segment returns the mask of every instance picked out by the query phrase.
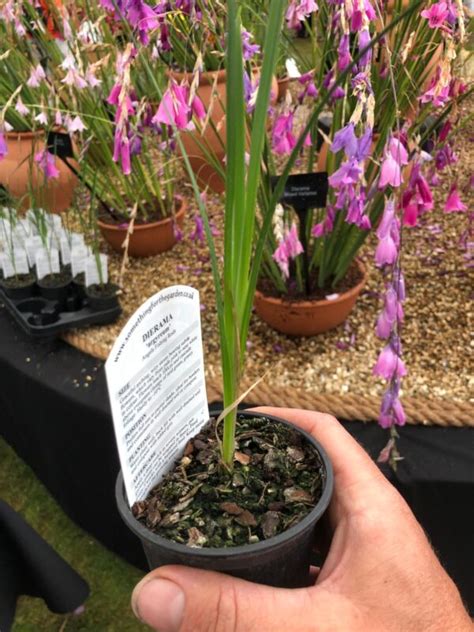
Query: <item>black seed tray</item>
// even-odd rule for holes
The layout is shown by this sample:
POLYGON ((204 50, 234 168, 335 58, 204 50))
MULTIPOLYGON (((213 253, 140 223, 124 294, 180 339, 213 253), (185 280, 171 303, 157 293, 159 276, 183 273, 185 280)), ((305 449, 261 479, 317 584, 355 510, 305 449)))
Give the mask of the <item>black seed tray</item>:
POLYGON ((39 288, 35 285, 32 296, 25 298, 14 299, 7 296, 4 290, 0 285, 0 298, 16 321, 28 335, 37 338, 50 338, 70 329, 87 327, 94 325, 108 324, 117 320, 123 311, 117 301, 117 305, 103 310, 91 309, 87 297, 82 296, 78 287, 71 284, 68 288, 68 293, 65 299, 61 300, 48 299, 40 295, 39 288))

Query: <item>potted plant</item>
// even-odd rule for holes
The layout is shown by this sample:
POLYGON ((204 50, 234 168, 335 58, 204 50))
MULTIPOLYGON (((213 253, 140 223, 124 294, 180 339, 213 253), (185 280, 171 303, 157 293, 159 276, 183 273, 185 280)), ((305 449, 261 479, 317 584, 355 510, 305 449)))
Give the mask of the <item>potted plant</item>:
POLYGON ((21 14, 10 23, 6 21, 9 12, 5 12, 3 20, 0 16, 0 55, 2 67, 0 78, 0 133, 3 149, 0 153, 0 182, 12 196, 20 200, 22 209, 30 208, 33 199, 42 206, 54 212, 62 212, 70 205, 77 180, 74 174, 57 159, 55 148, 50 146, 47 140, 48 132, 55 127, 55 120, 51 113, 50 103, 51 89, 50 78, 40 62, 31 39, 26 37, 23 22, 27 23, 26 17, 21 14))
MULTIPOLYGON (((149 511, 153 507, 165 516, 168 511, 161 503, 166 499, 159 485, 156 489, 160 500, 139 502, 131 510, 126 503, 120 477, 117 486, 118 507, 128 525, 141 537, 151 566, 174 562, 222 570, 259 582, 290 586, 306 586, 309 579, 309 555, 315 525, 329 502, 332 486, 331 466, 320 446, 308 443, 308 439, 285 422, 254 414, 237 414, 240 379, 244 364, 245 344, 253 298, 255 269, 260 263, 252 257, 255 232, 255 208, 259 184, 268 101, 277 54, 278 42, 274 35, 281 27, 285 4, 283 0, 275 0, 270 9, 260 87, 254 111, 250 144, 250 164, 245 165, 245 124, 246 114, 243 79, 243 63, 239 12, 236 1, 230 0, 229 7, 227 116, 230 123, 227 136, 225 252, 222 275, 216 257, 207 215, 198 195, 206 231, 209 239, 215 277, 221 338, 224 381, 224 424, 221 439, 216 439, 215 422, 201 432, 186 450, 186 463, 197 467, 209 483, 198 487, 184 502, 186 506, 200 507, 203 520, 178 527, 175 534, 168 530, 166 540, 159 526, 166 526, 160 518, 151 519, 149 511), (303 471, 302 461, 307 459, 306 481, 286 478, 279 483, 276 471, 283 462, 296 477, 296 470, 303 471), (258 479, 250 503, 246 504, 246 481, 258 479), (213 495, 212 489, 221 489, 225 497, 213 495), (220 527, 212 533, 211 525, 216 519, 220 527), (142 524, 159 527, 154 534, 142 524), (310 476, 307 469, 312 462, 316 466, 310 476), (266 499, 275 494, 278 498, 273 504, 266 499), (190 545, 183 544, 183 534, 190 545), (215 548, 205 547, 215 541, 215 548), (240 449, 235 451, 236 440, 240 449)), ((161 485, 174 486, 175 475, 171 472, 161 485)), ((175 505, 173 497, 169 510, 175 505)), ((195 192, 199 192, 194 178, 195 192)))
MULTIPOLYGON (((324 108, 350 76, 352 71, 368 52, 386 33, 379 34, 366 46, 362 46, 353 59, 337 76, 333 76, 311 111, 297 139, 281 124, 280 141, 291 144, 291 153, 274 188, 270 186, 269 175, 263 156, 266 150, 265 135, 268 100, 272 73, 277 59, 277 34, 282 26, 284 3, 274 0, 270 6, 261 83, 250 125, 251 133, 249 161, 246 166, 246 122, 240 25, 236 1, 229 0, 228 69, 229 74, 227 108, 228 125, 227 142, 225 229, 223 271, 221 275, 204 204, 197 195, 211 251, 221 343, 224 392, 223 431, 215 439, 214 426, 206 428, 190 443, 176 466, 152 491, 148 499, 140 500, 131 510, 127 505, 120 477, 116 489, 119 509, 130 528, 141 537, 151 565, 182 563, 231 572, 241 577, 281 585, 303 585, 308 580, 307 569, 309 558, 305 557, 298 580, 289 580, 280 545, 295 534, 293 527, 286 532, 284 540, 278 535, 254 544, 257 538, 265 537, 262 520, 240 502, 221 502, 220 493, 233 494, 242 481, 246 488, 245 475, 236 464, 247 466, 263 460, 263 468, 274 460, 272 456, 254 457, 255 431, 268 422, 249 412, 255 420, 239 419, 237 404, 242 398, 239 387, 243 370, 247 335, 255 290, 276 204, 283 195, 286 181, 324 108), (250 528, 250 542, 232 549, 228 546, 239 531, 233 528, 235 523, 250 528), (222 545, 222 534, 217 527, 224 527, 224 550, 203 550, 217 531, 218 543, 222 545), (203 485, 190 483, 191 489, 180 487, 190 472, 203 477, 203 485), (245 427, 249 421, 253 428, 243 435, 236 429, 239 422, 245 427), (207 521, 206 506, 217 525, 213 532, 207 521), (213 500, 221 513, 215 518, 213 500), (262 528, 261 532, 252 532, 251 528, 262 528), (260 216, 255 212, 260 201, 260 216), (240 450, 234 452, 236 439, 240 450)), ((380 241, 376 254, 378 265, 394 264, 397 259, 399 244, 399 224, 394 197, 402 182, 402 169, 409 156, 398 126, 395 133, 383 140, 385 151, 379 177, 374 183, 374 195, 382 199, 377 209, 377 235, 380 241)), ((371 146, 370 88, 358 94, 362 101, 357 122, 365 123, 370 132, 355 133, 351 126, 356 121, 347 119, 333 139, 333 152, 340 163, 331 184, 336 189, 351 185, 360 193, 358 178, 345 178, 343 174, 357 176, 362 169, 357 166, 371 146)), ((396 301, 387 300, 385 319, 390 320, 388 330, 382 330, 390 337, 374 371, 391 379, 390 389, 383 403, 384 424, 389 425, 404 423, 399 396, 399 379, 404 370, 400 357, 400 342, 392 330, 393 323, 399 321, 402 283, 398 266, 398 276, 389 287, 396 292, 396 301)), ((336 273, 341 275, 361 237, 356 231, 355 238, 344 245, 336 273)), ((410 184, 414 189, 412 196, 419 195, 423 185, 418 179, 410 184)), ((366 214, 366 206, 354 209, 357 219, 362 221, 366 214)), ((300 487, 295 497, 300 501, 306 496, 300 487)), ((355 191, 338 190, 338 197, 355 191)), ((198 194, 196 181, 190 172, 194 188, 198 194)), ((352 209, 346 196, 346 212, 352 209)), ((282 483, 288 497, 294 496, 282 483)), ((406 16, 417 6, 407 10, 406 16)))
MULTIPOLYGON (((419 151, 418 144, 432 109, 432 99, 426 97, 426 54, 434 38, 439 42, 440 35, 431 33, 425 16, 413 7, 388 22, 383 39, 379 33, 373 50, 367 48, 372 33, 377 34, 377 16, 374 10, 363 26, 354 30, 347 10, 328 5, 315 15, 310 33, 314 39, 320 32, 324 37, 323 57, 318 68, 301 76, 299 93, 296 100, 277 113, 269 142, 278 158, 266 160, 267 190, 260 200, 264 204, 271 196, 270 175, 284 166, 284 156, 292 153, 299 132, 297 123, 321 96, 331 92, 332 112, 329 128, 321 134, 325 140, 317 156, 317 139, 321 127, 310 130, 301 159, 310 174, 315 168, 329 173, 329 192, 326 208, 295 211, 288 205, 275 216, 273 231, 269 236, 255 300, 257 314, 275 329, 289 335, 313 335, 335 327, 346 319, 366 280, 366 270, 357 256, 367 237, 380 221, 387 186, 399 180, 408 180, 419 151), (422 105, 416 119, 400 124, 399 115, 405 105, 414 101, 422 105), (390 57, 389 72, 379 76, 376 58, 380 46, 380 53, 390 57), (407 31, 413 32, 410 46, 421 53, 408 60, 407 31), (346 74, 345 80, 337 88, 334 82, 339 73, 346 74), (410 76, 410 87, 405 84, 410 76)), ((454 46, 452 37, 448 36, 445 57, 442 62, 448 74, 450 49, 454 46)), ((432 197, 428 187, 424 187, 425 209, 432 208, 432 197)), ((446 114, 446 110, 434 118, 440 121, 446 114)))
POLYGON ((1 271, 0 286, 8 298, 17 299, 28 298, 33 295, 36 281, 35 275, 30 272, 27 254, 24 247, 24 240, 26 236, 23 225, 19 224, 15 209, 8 207, 4 207, 0 212, 0 245, 1 271))

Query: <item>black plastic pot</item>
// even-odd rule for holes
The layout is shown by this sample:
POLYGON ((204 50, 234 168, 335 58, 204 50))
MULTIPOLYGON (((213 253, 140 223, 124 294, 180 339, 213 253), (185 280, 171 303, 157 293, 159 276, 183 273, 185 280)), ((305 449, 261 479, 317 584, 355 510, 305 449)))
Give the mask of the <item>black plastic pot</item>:
POLYGON ((253 582, 277 587, 296 588, 310 585, 310 560, 317 524, 328 506, 333 492, 333 471, 328 456, 320 444, 307 433, 279 418, 262 414, 241 412, 239 417, 263 417, 295 428, 312 444, 319 454, 325 475, 325 480, 322 495, 318 503, 304 519, 283 533, 259 543, 229 548, 192 548, 166 539, 148 530, 145 526, 135 519, 128 505, 121 471, 116 483, 116 500, 121 516, 131 531, 140 538, 151 570, 169 564, 183 565, 221 572, 253 582))
POLYGON ((48 286, 42 285, 41 279, 37 282, 40 294, 40 295, 47 299, 51 300, 55 300, 61 303, 64 303, 68 295, 69 287, 70 289, 72 278, 66 279, 60 284, 53 286, 48 286))
POLYGON ((106 285, 108 291, 106 293, 99 295, 93 291, 94 286, 85 288, 85 296, 91 309, 95 311, 99 311, 116 308, 119 304, 119 300, 117 294, 119 287, 114 284, 110 283, 106 285))
POLYGON ((0 283, 3 290, 8 297, 15 300, 19 300, 29 298, 33 296, 35 292, 36 286, 36 281, 32 274, 31 282, 26 285, 22 285, 17 287, 6 285, 3 279, 0 283))

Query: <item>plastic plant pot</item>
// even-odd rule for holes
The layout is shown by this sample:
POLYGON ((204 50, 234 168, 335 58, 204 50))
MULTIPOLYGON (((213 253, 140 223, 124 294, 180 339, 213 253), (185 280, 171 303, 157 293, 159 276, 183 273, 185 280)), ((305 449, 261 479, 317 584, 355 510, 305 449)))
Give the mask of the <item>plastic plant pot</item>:
POLYGON ((253 418, 261 417, 290 426, 305 437, 319 454, 324 478, 322 494, 317 504, 301 521, 284 532, 269 539, 254 544, 225 548, 194 548, 168 540, 150 531, 134 517, 128 505, 121 471, 116 481, 116 499, 120 515, 132 532, 140 538, 147 558, 150 569, 170 564, 183 565, 221 572, 253 582, 277 587, 296 588, 310 585, 310 561, 317 525, 327 508, 331 499, 333 488, 333 470, 327 454, 318 441, 302 430, 280 418, 256 413, 239 413, 239 417, 253 418))
POLYGON ((28 298, 32 297, 35 293, 36 285, 36 281, 35 276, 31 274, 26 276, 32 277, 29 279, 24 279, 26 280, 17 286, 7 283, 7 281, 3 279, 0 282, 0 286, 8 297, 15 300, 19 300, 28 298))
POLYGON ((85 293, 89 306, 92 310, 99 311, 116 308, 119 304, 119 301, 117 293, 120 288, 116 285, 108 282, 104 287, 104 291, 100 291, 100 286, 95 286, 95 285, 85 288, 85 293))
POLYGON ((68 293, 72 280, 70 276, 66 276, 56 285, 43 284, 43 279, 37 281, 38 284, 40 295, 50 300, 56 300, 60 302, 64 302, 66 300, 68 293))

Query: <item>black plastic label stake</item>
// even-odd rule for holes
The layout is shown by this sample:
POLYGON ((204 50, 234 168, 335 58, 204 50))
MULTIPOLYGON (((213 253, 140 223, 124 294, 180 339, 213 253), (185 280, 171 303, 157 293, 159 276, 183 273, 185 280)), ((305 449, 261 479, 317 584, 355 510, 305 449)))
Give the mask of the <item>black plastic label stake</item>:
POLYGON ((48 133, 47 142, 48 150, 60 158, 73 158, 74 154, 71 139, 68 133, 55 132, 51 131, 48 133))
MULTIPOLYGON (((280 198, 280 202, 291 206, 296 210, 300 210, 314 208, 324 208, 326 205, 328 189, 328 174, 324 172, 290 175, 286 181, 284 190, 280 198)), ((279 179, 279 175, 272 178, 272 187, 275 188, 279 179)))

